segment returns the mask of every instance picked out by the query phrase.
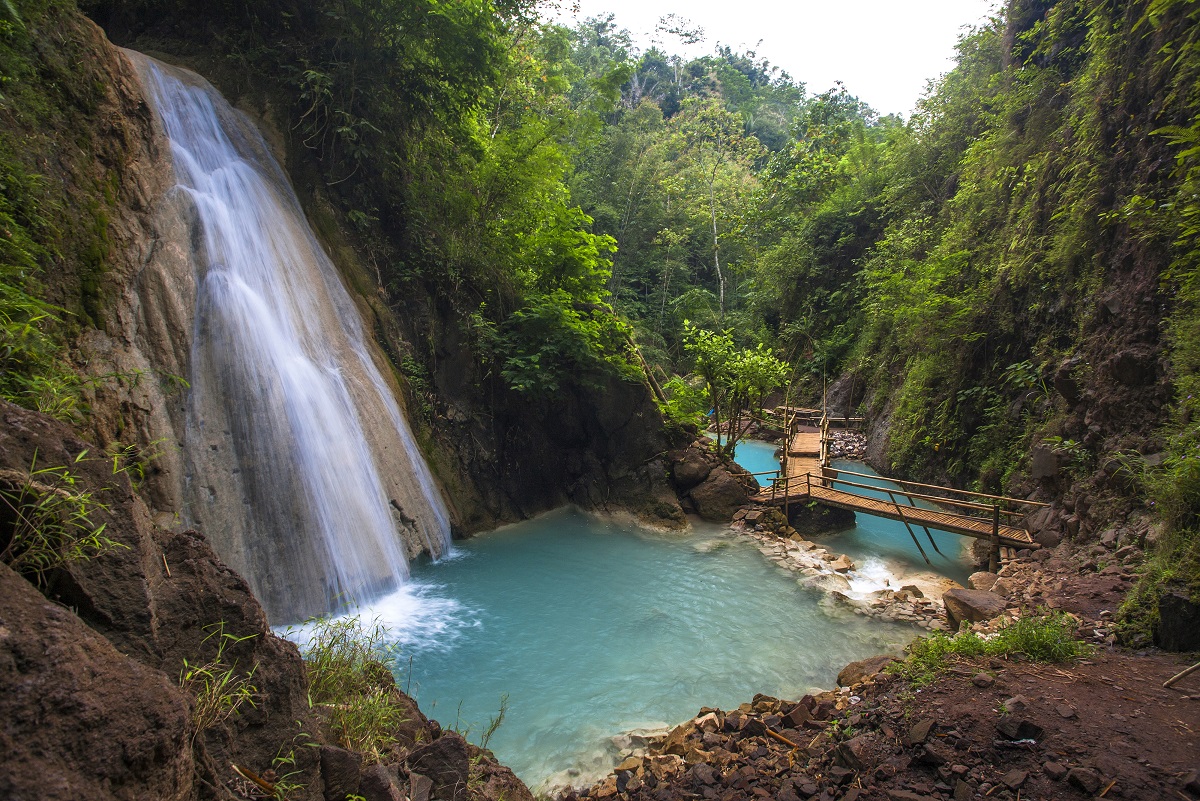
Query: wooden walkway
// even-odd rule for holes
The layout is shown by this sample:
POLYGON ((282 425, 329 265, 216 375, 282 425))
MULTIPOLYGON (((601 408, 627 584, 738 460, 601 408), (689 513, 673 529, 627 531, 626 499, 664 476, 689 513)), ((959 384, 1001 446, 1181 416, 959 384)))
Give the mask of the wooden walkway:
MULTIPOLYGON (((750 499, 757 503, 776 506, 813 501, 826 505, 879 516, 903 522, 909 527, 915 526, 990 540, 998 533, 1000 546, 1014 548, 1038 548, 1028 530, 980 516, 919 507, 912 504, 912 494, 901 491, 864 486, 825 476, 819 472, 796 476, 792 476, 750 499), (855 491, 849 487, 907 498, 910 504, 903 504, 898 501, 874 498, 855 491), (838 482, 847 485, 847 489, 837 489, 838 482)), ((948 504, 965 505, 950 499, 945 499, 948 504)), ((981 504, 971 504, 982 509, 992 509, 981 504)))
POLYGON ((787 473, 790 478, 803 480, 803 476, 808 473, 820 474, 821 470, 822 436, 819 430, 813 431, 799 431, 794 434, 788 444, 787 473))
POLYGON ((864 423, 861 418, 831 417, 819 410, 799 409, 778 409, 774 412, 785 420, 784 428, 790 434, 781 469, 753 475, 774 475, 772 485, 750 499, 756 503, 777 506, 811 502, 901 521, 928 564, 929 558, 914 529, 922 529, 934 550, 941 553, 929 529, 937 530, 989 541, 992 546, 990 569, 994 570, 1018 550, 1039 548, 1023 524, 1027 513, 1047 504, 836 469, 831 466, 828 435, 831 427, 850 427, 864 423), (879 486, 879 480, 889 482, 890 486, 879 486))

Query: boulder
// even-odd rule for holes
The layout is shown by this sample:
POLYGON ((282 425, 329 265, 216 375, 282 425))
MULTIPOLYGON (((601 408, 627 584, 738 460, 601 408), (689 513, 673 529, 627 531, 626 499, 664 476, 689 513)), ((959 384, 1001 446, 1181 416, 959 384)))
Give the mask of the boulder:
POLYGON ((1034 541, 1045 547, 1051 548, 1056 546, 1061 542, 1063 529, 1058 510, 1051 507, 1043 507, 1027 516, 1026 523, 1027 528, 1032 532, 1034 541))
POLYGON ((1034 447, 1031 453, 1031 459, 1030 476, 1035 479, 1051 479, 1057 477, 1061 466, 1059 455, 1046 445, 1039 445, 1034 447))
POLYGON ((937 722, 932 719, 927 718, 918 721, 910 727, 909 731, 903 740, 904 745, 910 747, 924 742, 928 737, 937 722))
POLYGON ((981 571, 972 574, 968 579, 967 584, 968 588, 975 590, 990 591, 998 579, 996 574, 985 571, 981 571))
POLYGON ((991 592, 966 589, 953 589, 943 594, 943 599, 947 620, 952 630, 957 631, 962 622, 974 623, 989 620, 1004 612, 1007 604, 1004 598, 991 592))
POLYGON ((672 467, 672 478, 677 489, 682 493, 690 490, 707 479, 713 468, 713 457, 705 453, 698 447, 692 446, 685 451, 680 459, 672 467))
POLYGON ((405 801, 407 794, 399 778, 398 771, 395 766, 374 765, 363 770, 361 774, 358 794, 366 801, 405 801))
POLYGON ((797 504, 791 506, 789 522, 802 537, 810 537, 842 531, 854 527, 856 522, 855 513, 849 510, 819 505, 797 504))
POLYGON ((429 778, 433 784, 431 797, 437 801, 466 801, 469 766, 467 742, 459 735, 450 731, 431 743, 412 750, 406 760, 409 771, 418 773, 429 778))
POLYGON ((324 785, 324 801, 341 801, 350 795, 358 794, 360 783, 361 756, 336 746, 325 745, 320 748, 320 761, 321 773, 324 785))
POLYGON ((410 773, 409 778, 409 791, 408 795, 409 801, 430 801, 433 788, 433 783, 429 778, 418 773, 410 773))
POLYGON ((1015 591, 1011 579, 1001 578, 997 578, 992 584, 991 588, 988 591, 1003 598, 1007 599, 1012 597, 1015 591))
POLYGON ((1100 788, 1102 784, 1102 780, 1100 776, 1096 771, 1083 767, 1076 767, 1069 770, 1066 777, 1067 782, 1071 784, 1088 795, 1094 795, 1100 788))
POLYGON ((1133 387, 1151 384, 1156 380, 1158 371, 1157 355, 1154 349, 1148 346, 1138 346, 1120 351, 1108 359, 1104 366, 1109 375, 1120 384, 1133 387))
POLYGON ((4 720, 0 741, 4 765, 0 772, 0 798, 48 801, 112 801, 135 798, 182 799, 193 797, 193 754, 188 700, 167 676, 125 656, 66 609, 47 600, 7 566, 0 564, 0 720, 4 720))
POLYGON ((854 565, 847 555, 840 555, 830 563, 830 568, 839 573, 846 573, 853 569, 854 565))
POLYGON ((1001 778, 1001 783, 1011 791, 1015 792, 1023 786, 1028 777, 1028 772, 1020 769, 1012 769, 1001 778))
POLYGON ((747 503, 751 494, 744 484, 723 467, 718 467, 713 469, 704 481, 690 491, 690 495, 698 515, 705 520, 713 522, 728 522, 739 508, 747 503))
MULTIPOLYGON (((812 715, 810 709, 802 703, 798 703, 783 717, 783 724, 790 728, 798 729, 806 722, 812 719, 812 715)), ((841 678, 839 674, 839 685, 841 678)))
POLYGON ((977 538, 972 540, 970 548, 971 561, 977 570, 983 570, 989 567, 990 562, 993 550, 990 540, 977 538))
POLYGON ((853 771, 862 771, 866 765, 869 750, 867 741, 865 736, 860 735, 840 743, 835 750, 834 756, 836 764, 853 771))
MULTIPOLYGON (((669 733, 659 749, 661 753, 682 756, 687 752, 687 741, 696 728, 694 721, 688 721, 676 727, 669 733)), ((730 720, 728 716, 725 723, 728 727, 730 720)))
POLYGON ((837 677, 838 686, 845 687, 858 683, 883 671, 889 664, 899 661, 895 657, 888 655, 880 655, 850 663, 841 670, 837 677))

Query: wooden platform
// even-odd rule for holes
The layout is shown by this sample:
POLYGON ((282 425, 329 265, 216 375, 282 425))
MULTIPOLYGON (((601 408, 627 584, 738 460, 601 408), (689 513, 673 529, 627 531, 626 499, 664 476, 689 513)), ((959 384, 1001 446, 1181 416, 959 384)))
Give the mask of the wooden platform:
POLYGON ((821 451, 821 433, 818 429, 813 431, 799 431, 794 434, 789 442, 788 449, 789 456, 819 456, 821 451))
MULTIPOLYGON (((767 489, 752 498, 755 503, 779 506, 789 503, 815 501, 827 505, 901 521, 913 526, 920 526, 982 539, 991 539, 993 532, 993 522, 984 518, 913 506, 868 497, 828 486, 818 471, 808 474, 791 475, 786 494, 782 489, 767 489)), ((1018 549, 1037 547, 1028 531, 1002 523, 999 527, 1000 545, 1018 549)))
POLYGON ((820 430, 814 431, 801 431, 794 434, 788 444, 787 473, 794 481, 797 477, 803 480, 803 476, 808 473, 821 474, 821 435, 820 430))

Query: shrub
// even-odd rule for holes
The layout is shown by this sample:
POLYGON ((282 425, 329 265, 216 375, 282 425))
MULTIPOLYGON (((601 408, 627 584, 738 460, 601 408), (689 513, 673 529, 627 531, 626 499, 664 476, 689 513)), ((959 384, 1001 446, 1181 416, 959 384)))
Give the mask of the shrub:
POLYGON ((195 700, 192 716, 194 726, 193 737, 214 726, 229 720, 246 704, 253 707, 257 688, 250 682, 257 668, 257 663, 246 673, 239 673, 236 660, 230 664, 225 661, 225 650, 229 646, 251 639, 256 635, 238 637, 224 631, 224 621, 208 627, 211 631, 204 641, 216 640, 216 651, 213 657, 203 664, 192 664, 186 658, 179 679, 179 686, 192 695, 195 700))

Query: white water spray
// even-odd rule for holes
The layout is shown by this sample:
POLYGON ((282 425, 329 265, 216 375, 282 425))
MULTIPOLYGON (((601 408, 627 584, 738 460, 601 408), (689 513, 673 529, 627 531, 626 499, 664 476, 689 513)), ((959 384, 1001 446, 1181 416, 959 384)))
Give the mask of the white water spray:
POLYGON ((407 578, 407 556, 425 549, 437 557, 449 550, 449 519, 442 498, 402 413, 368 349, 359 312, 308 225, 294 192, 257 129, 200 77, 129 52, 169 140, 178 183, 173 192, 191 233, 196 300, 187 431, 189 521, 204 529, 220 556, 248 580, 273 623, 294 621, 379 595, 407 578))

